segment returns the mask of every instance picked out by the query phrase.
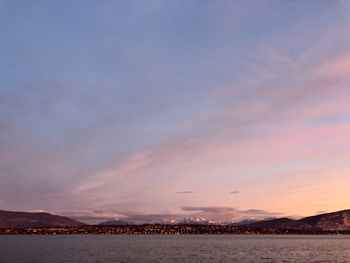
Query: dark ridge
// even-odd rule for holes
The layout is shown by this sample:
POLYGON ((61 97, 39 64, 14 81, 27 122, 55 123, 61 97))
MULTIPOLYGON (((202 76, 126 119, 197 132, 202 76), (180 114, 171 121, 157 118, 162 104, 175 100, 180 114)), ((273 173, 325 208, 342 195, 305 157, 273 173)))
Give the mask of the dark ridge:
POLYGON ((341 211, 340 211, 329 213, 322 214, 314 216, 307 217, 300 220, 299 221, 310 226, 310 227, 323 230, 350 230, 350 210, 343 210, 341 211))
POLYGON ((295 226, 297 223, 297 221, 289 218, 279 218, 277 219, 272 219, 260 221, 249 224, 250 227, 261 228, 282 229, 280 228, 290 228, 291 226, 295 226))
POLYGON ((85 224, 67 217, 56 215, 44 212, 38 212, 40 213, 32 212, 16 212, 0 210, 0 228, 19 228, 42 227, 50 227, 73 226, 81 226, 85 224))
POLYGON ((248 226, 259 228, 282 229, 289 229, 312 230, 317 230, 326 231, 330 230, 333 231, 340 230, 338 231, 350 230, 350 210, 343 210, 340 211, 312 216, 303 218, 299 220, 295 220, 287 218, 283 218, 268 220, 261 221, 250 224, 248 226))

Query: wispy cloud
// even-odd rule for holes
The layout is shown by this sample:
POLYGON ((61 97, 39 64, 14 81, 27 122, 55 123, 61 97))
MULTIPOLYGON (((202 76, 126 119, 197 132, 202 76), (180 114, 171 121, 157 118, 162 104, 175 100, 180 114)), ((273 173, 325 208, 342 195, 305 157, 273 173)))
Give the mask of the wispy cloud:
POLYGON ((200 212, 217 213, 228 212, 232 212, 236 211, 236 209, 229 207, 210 206, 209 207, 191 206, 183 206, 182 209, 183 211, 200 212))
POLYGON ((185 151, 192 149, 194 145, 199 141, 195 138, 187 138, 185 139, 181 139, 172 143, 164 145, 158 148, 147 150, 142 150, 134 153, 128 156, 114 164, 100 171, 74 189, 75 192, 87 191, 93 189, 98 188, 110 184, 111 181, 115 181, 120 179, 120 176, 125 176, 129 174, 133 173, 141 169, 145 169, 162 161, 166 161, 173 157, 175 157, 179 154, 185 151))
POLYGON ((249 209, 247 210, 240 210, 239 212, 241 215, 253 217, 262 217, 279 216, 283 215, 283 213, 277 212, 272 212, 263 210, 255 209, 249 209))
POLYGON ((341 54, 340 56, 333 58, 332 58, 313 68, 311 73, 317 77, 321 78, 324 81, 328 80, 329 81, 333 81, 333 83, 338 83, 343 81, 350 80, 350 54, 348 53, 344 53, 346 54, 341 54))

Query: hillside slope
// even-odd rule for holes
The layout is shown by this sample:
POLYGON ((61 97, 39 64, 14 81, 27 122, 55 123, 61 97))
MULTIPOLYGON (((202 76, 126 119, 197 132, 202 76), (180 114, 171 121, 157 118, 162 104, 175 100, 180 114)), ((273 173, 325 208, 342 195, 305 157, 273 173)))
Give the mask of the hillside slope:
POLYGON ((28 212, 16 212, 0 210, 0 228, 18 228, 41 227, 46 227, 69 226, 74 226, 85 225, 85 224, 77 221, 70 218, 43 212, 38 213, 28 212))
POLYGON ((328 213, 307 217, 297 220, 286 218, 281 218, 261 221, 252 223, 249 226, 257 228, 285 229, 290 229, 313 230, 350 230, 350 210, 343 210, 335 212, 328 213))

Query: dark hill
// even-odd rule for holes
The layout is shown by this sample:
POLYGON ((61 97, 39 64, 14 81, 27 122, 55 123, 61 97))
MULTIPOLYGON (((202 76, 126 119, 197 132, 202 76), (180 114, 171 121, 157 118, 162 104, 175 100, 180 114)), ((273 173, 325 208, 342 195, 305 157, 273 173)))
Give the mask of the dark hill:
POLYGON ((76 226, 85 225, 85 224, 77 221, 70 218, 43 212, 38 213, 30 212, 16 212, 0 210, 0 228, 19 228, 42 227, 47 227, 70 226, 76 226))
POLYGON ((277 219, 272 219, 255 222, 251 224, 249 224, 249 226, 257 228, 264 228, 279 229, 292 228, 296 227, 297 224, 297 220, 295 220, 287 218, 279 218, 277 219))
POLYGON ((313 230, 350 230, 350 210, 343 210, 341 211, 329 213, 312 216, 304 218, 297 220, 286 218, 282 218, 260 221, 248 225, 255 228, 285 229, 313 230))
POLYGON ((335 212, 318 215, 304 218, 298 221, 306 225, 308 225, 312 228, 324 230, 350 230, 350 210, 344 210, 336 212, 335 212))

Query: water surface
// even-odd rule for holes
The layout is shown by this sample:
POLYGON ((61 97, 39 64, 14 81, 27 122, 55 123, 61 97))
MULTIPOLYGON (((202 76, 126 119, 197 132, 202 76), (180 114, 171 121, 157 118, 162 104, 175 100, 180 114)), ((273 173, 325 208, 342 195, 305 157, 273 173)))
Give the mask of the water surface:
POLYGON ((47 262, 130 262, 134 263, 145 262, 253 262, 350 262, 350 236, 279 236, 265 235, 255 236, 233 235, 180 235, 175 236, 155 235, 74 235, 41 236, 15 235, 13 236, 0 236, 0 263, 32 262, 34 263, 47 262))

